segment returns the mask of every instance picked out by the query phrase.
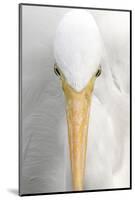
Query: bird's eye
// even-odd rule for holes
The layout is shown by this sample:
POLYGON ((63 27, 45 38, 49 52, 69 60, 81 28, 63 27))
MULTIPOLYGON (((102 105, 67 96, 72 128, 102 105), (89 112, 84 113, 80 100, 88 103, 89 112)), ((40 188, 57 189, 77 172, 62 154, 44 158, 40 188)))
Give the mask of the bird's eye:
POLYGON ((54 71, 57 76, 60 77, 61 75, 61 74, 58 68, 56 67, 54 67, 54 71))
POLYGON ((95 75, 97 77, 99 77, 101 73, 101 66, 97 71, 95 75))

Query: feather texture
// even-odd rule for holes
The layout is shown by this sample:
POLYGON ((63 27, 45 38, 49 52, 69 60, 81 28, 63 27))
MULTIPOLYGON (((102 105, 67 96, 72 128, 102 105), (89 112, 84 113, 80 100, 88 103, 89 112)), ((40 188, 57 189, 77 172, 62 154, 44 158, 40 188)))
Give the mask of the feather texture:
MULTIPOLYGON (((53 67, 54 62, 53 53, 53 44, 55 32, 61 18, 66 13, 68 9, 58 9, 34 7, 23 7, 23 49, 22 78, 23 82, 22 101, 23 105, 22 120, 22 133, 21 170, 21 183, 20 185, 21 193, 25 194, 43 192, 55 192, 72 190, 71 183, 71 177, 67 137, 67 128, 64 98, 59 81, 53 72, 53 67), (51 26, 46 20, 51 18, 51 26)), ((127 32, 129 16, 127 15, 120 16, 119 30, 116 30, 116 18, 119 18, 116 12, 111 13, 104 11, 90 11, 97 23, 101 33, 104 45, 103 50, 103 56, 101 62, 102 68, 102 74, 98 79, 95 86, 92 103, 91 118, 89 128, 88 139, 87 160, 85 182, 85 189, 96 189, 129 187, 129 97, 129 91, 128 87, 129 77, 126 73, 129 69, 129 58, 125 59, 124 55, 127 51, 129 55, 128 47, 129 43, 123 46, 125 39, 129 37, 129 32, 127 32), (121 32, 121 19, 126 23, 121 32), (118 60, 116 49, 121 52, 118 60), (110 39, 114 37, 119 39, 119 41, 110 39), (111 37, 106 37, 107 34, 111 37)))

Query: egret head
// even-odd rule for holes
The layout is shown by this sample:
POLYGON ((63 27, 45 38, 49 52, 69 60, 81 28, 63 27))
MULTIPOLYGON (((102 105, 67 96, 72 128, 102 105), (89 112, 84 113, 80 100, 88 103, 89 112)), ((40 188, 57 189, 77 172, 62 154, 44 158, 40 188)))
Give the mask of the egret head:
POLYGON ((66 109, 68 128, 68 133, 70 152, 71 166, 73 185, 73 190, 82 190, 83 186, 85 171, 85 165, 87 142, 87 138, 89 119, 89 112, 92 93, 94 88, 94 84, 96 79, 101 73, 101 68, 100 64, 102 52, 102 44, 100 34, 98 28, 94 19, 91 14, 85 11, 78 10, 74 10, 69 12, 64 16, 57 29, 56 34, 54 45, 54 51, 55 59, 54 70, 57 76, 60 78, 66 101, 66 109))

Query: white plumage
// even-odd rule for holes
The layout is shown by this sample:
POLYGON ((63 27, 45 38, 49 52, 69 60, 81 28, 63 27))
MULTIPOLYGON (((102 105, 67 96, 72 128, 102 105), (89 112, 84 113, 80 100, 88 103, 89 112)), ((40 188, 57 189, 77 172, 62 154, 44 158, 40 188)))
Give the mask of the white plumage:
POLYGON ((60 23, 58 29, 57 27, 56 35, 54 43, 54 51, 55 59, 57 63, 60 67, 66 77, 66 78, 70 85, 76 89, 78 91, 82 90, 86 85, 90 79, 96 72, 100 64, 103 51, 102 42, 98 28, 92 16, 89 12, 78 10, 75 10, 68 12, 63 18, 60 23))
MULTIPOLYGON (((116 30, 116 20, 112 20, 114 15, 118 17, 117 13, 107 13, 102 14, 91 12, 95 18, 103 39, 104 47, 100 50, 100 46, 97 48, 100 52, 98 56, 94 53, 94 57, 98 59, 94 66, 101 64, 102 68, 102 74, 97 80, 95 86, 91 109, 91 119, 89 128, 85 185, 85 190, 96 189, 129 187, 129 91, 128 87, 129 77, 125 75, 121 77, 121 73, 124 74, 129 70, 129 60, 125 60, 123 56, 128 50, 128 45, 125 45, 122 49, 120 48, 128 36, 127 29, 128 25, 127 21, 125 27, 121 32, 120 24, 116 30), (113 40, 113 46, 109 38, 105 37, 106 32, 113 37, 114 33, 119 36, 124 33, 126 35, 118 43, 113 40), (116 56, 112 56, 116 49, 124 54, 119 54, 119 62, 116 56), (110 15, 111 20, 108 21, 108 15, 110 15), (101 52, 103 56, 100 62, 101 52), (114 30, 113 35, 110 29, 114 30), (118 73, 121 78, 118 78, 118 73), (108 24, 106 30, 106 23, 108 24), (124 84, 126 80, 127 85, 124 84), (124 69, 122 66, 124 63, 124 69), (115 66, 115 70, 112 70, 115 66)), ((45 60, 42 65, 35 56, 33 58, 38 64, 33 66, 41 66, 41 72, 36 79, 37 73, 31 75, 31 79, 23 75, 23 81, 24 85, 23 94, 25 98, 23 101, 23 130, 22 135, 23 143, 21 179, 21 192, 24 193, 51 192, 55 192, 72 190, 71 184, 67 137, 67 126, 65 112, 65 107, 64 98, 57 78, 53 73, 53 69, 50 69, 50 65, 53 66, 54 60, 49 61, 53 51, 50 52, 48 61, 50 64, 44 67, 45 60)), ((65 63, 61 59, 60 55, 56 55, 57 62, 67 76, 69 83, 79 90, 86 84, 90 74, 94 73, 95 68, 91 68, 92 71, 87 70, 86 82, 81 81, 74 85, 73 79, 77 80, 81 77, 79 74, 71 79, 66 70, 66 66, 70 70, 79 66, 81 71, 83 65, 75 65, 84 61, 78 59, 79 51, 76 57, 70 54, 72 63, 65 56, 65 63)), ((29 61, 25 57, 25 68, 32 66, 34 62, 29 61)), ((88 12, 78 10, 72 13, 84 13, 84 17, 90 16, 88 12)), ((85 77, 84 70, 87 65, 87 57, 84 63, 81 75, 85 77)), ((70 43, 68 51, 73 50, 75 46, 70 43)), ((40 26, 37 30, 37 23, 34 37, 40 30, 40 26)), ((40 44, 36 51, 41 50, 40 44)), ((44 60, 40 53, 40 60, 44 60)), ((34 55, 32 50, 29 55, 34 55)), ((94 41, 92 41, 92 47, 94 47, 94 41)), ((50 41, 54 38, 53 33, 50 41)), ((120 17, 124 20, 124 15, 120 17)), ((46 37, 42 33, 42 38, 46 37)), ((90 17, 95 25, 94 20, 90 17)), ((59 53, 63 52, 63 48, 59 53)), ((71 34, 69 39, 72 39, 71 34)), ((83 44, 82 39, 80 44, 83 44)), ((58 46, 55 42, 55 47, 58 46)), ((58 50, 55 48, 55 53, 58 50)), ((88 51, 88 56, 91 55, 88 51)), ((41 10, 38 15, 40 16, 41 10)), ((76 71, 72 70, 71 73, 76 71)))

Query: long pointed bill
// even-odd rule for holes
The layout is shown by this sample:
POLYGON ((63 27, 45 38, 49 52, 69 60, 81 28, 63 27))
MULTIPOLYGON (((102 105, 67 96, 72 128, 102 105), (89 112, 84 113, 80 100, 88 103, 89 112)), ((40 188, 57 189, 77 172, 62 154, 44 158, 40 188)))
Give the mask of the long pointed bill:
POLYGON ((63 88, 66 100, 66 111, 68 127, 68 134, 70 153, 71 167, 72 175, 72 179, 73 189, 76 190, 83 190, 83 186, 85 171, 86 153, 87 145, 87 141, 89 116, 89 112, 92 94, 95 78, 92 78, 89 82, 87 86, 80 92, 76 92, 67 82, 63 80, 62 83, 63 88))

